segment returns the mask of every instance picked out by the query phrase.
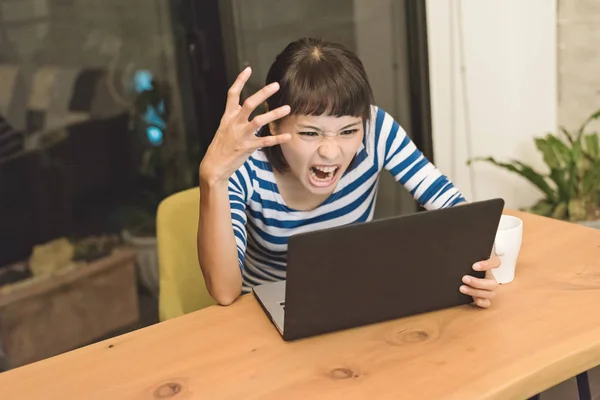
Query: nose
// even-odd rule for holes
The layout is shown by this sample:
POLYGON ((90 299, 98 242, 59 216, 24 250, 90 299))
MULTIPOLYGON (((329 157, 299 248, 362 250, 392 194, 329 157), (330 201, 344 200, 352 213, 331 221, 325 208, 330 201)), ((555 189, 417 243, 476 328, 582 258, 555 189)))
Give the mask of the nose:
POLYGON ((341 151, 335 142, 329 138, 325 138, 320 145, 318 151, 319 156, 324 160, 330 162, 335 161, 338 157, 341 151))

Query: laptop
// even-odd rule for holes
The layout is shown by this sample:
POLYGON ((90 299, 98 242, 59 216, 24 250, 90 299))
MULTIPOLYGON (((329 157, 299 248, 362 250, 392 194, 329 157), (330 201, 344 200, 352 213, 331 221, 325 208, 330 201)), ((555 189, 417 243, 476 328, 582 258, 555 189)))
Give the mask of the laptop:
POLYGON ((489 258, 504 205, 504 200, 497 198, 444 209, 422 212, 294 235, 289 238, 286 280, 253 287, 253 293, 285 341, 289 341, 471 303, 473 298, 458 291, 464 275, 483 277, 485 273, 473 271, 472 264, 489 258))

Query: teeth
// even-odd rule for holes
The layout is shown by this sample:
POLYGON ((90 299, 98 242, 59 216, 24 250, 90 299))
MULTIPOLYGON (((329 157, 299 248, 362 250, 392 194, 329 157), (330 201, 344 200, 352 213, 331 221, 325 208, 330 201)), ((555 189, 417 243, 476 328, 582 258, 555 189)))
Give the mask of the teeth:
POLYGON ((332 180, 334 176, 337 169, 337 167, 323 166, 325 167, 314 167, 310 168, 310 174, 313 179, 319 182, 326 182, 332 180), (327 176, 323 178, 320 177, 316 174, 315 170, 317 170, 323 173, 327 173, 327 176))
POLYGON ((338 168, 334 166, 315 166, 314 168, 320 171, 325 173, 329 173, 333 172, 338 168))
POLYGON ((315 172, 311 169, 310 172, 312 178, 317 181, 321 182, 325 182, 331 180, 333 176, 333 174, 328 174, 328 176, 324 178, 321 178, 317 176, 315 172))

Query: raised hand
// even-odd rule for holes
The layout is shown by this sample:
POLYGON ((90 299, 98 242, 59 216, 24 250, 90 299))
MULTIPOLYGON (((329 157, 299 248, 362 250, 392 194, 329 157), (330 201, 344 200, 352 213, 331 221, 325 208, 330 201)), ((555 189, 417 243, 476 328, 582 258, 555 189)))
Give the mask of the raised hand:
POLYGON ((264 137, 258 137, 254 134, 259 128, 276 120, 284 117, 290 113, 290 107, 286 105, 257 116, 249 120, 251 113, 271 96, 279 90, 279 84, 275 82, 264 87, 240 105, 240 94, 245 84, 251 75, 251 69, 248 67, 240 73, 228 92, 226 108, 218 129, 200 165, 200 177, 208 182, 218 182, 227 181, 230 177, 247 159, 254 151, 262 147, 268 147, 284 143, 291 139, 290 134, 282 134, 264 137))

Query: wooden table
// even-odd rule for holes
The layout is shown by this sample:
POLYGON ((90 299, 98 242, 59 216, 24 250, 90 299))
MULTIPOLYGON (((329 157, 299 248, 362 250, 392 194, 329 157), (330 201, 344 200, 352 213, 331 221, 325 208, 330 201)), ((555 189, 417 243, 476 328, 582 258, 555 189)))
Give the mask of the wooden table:
POLYGON ((515 212, 510 212, 524 219, 524 240, 515 281, 501 288, 492 308, 487 310, 465 306, 288 343, 284 343, 252 296, 245 296, 228 308, 213 307, 11 371, 0 374, 0 398, 5 399, 277 399, 503 399, 524 399, 588 369, 600 364, 600 231, 571 224, 515 212))

